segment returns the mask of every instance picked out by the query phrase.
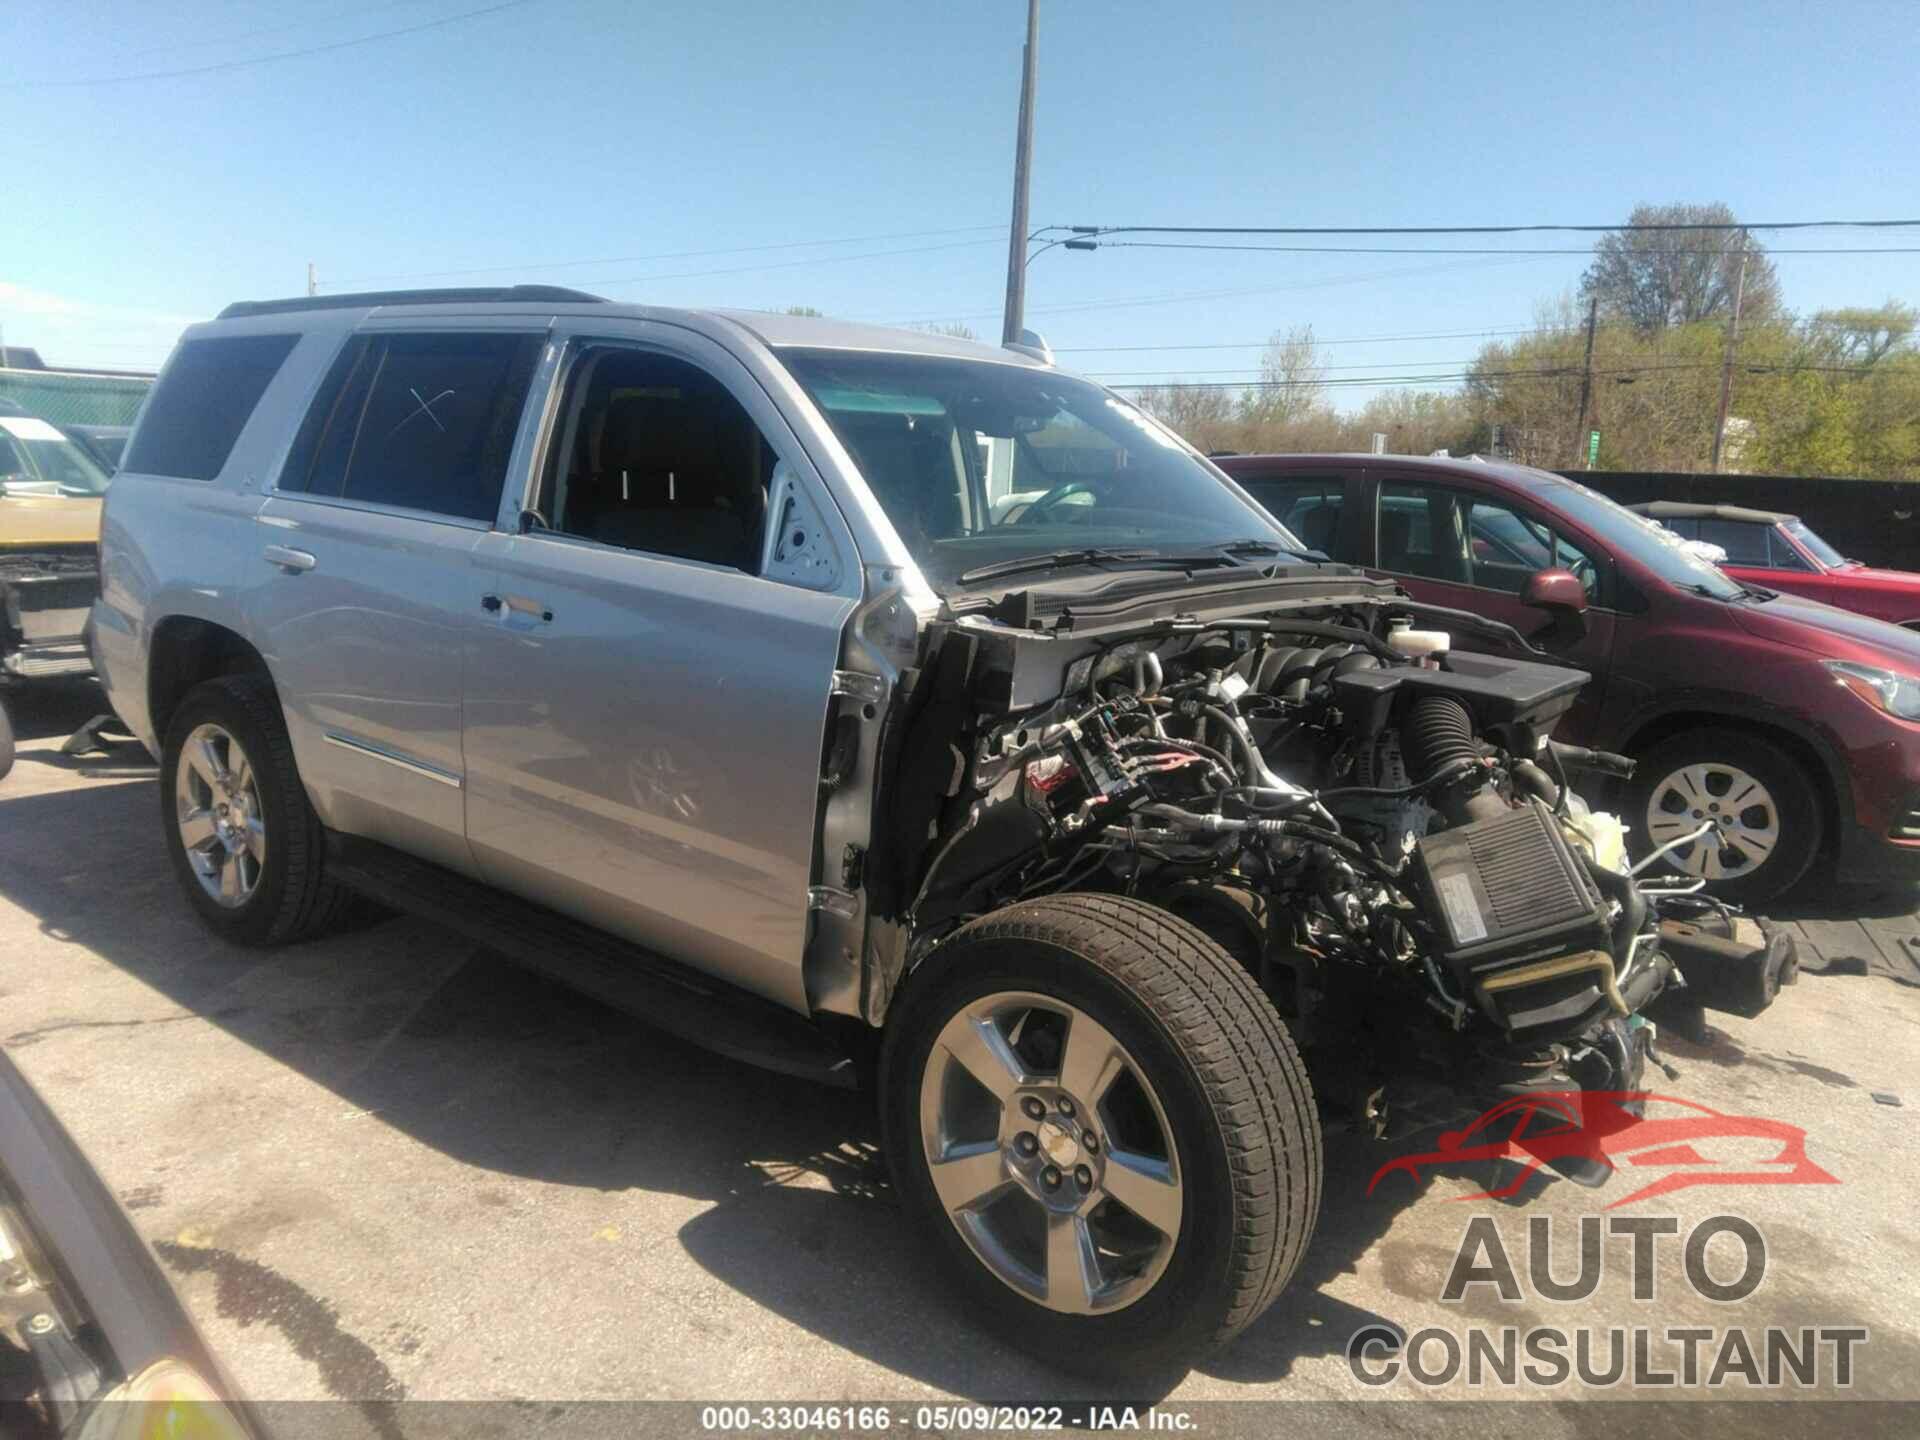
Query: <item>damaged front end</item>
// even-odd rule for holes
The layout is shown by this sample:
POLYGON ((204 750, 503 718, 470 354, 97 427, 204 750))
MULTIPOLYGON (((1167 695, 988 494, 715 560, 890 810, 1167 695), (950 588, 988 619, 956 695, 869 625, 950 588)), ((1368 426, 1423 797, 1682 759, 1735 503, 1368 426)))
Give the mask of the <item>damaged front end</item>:
POLYGON ((1701 1005, 1755 1014, 1792 975, 1791 946, 1684 885, 1636 879, 1618 818, 1587 807, 1569 781, 1579 771, 1625 772, 1630 762, 1554 742, 1550 735, 1588 677, 1553 663, 1453 651, 1449 636, 1389 585, 1350 573, 1279 578, 1232 608, 1167 616, 1136 603, 1008 625, 998 612, 946 613, 929 628, 884 807, 889 873, 871 876, 877 916, 896 918, 907 969, 962 923, 1023 899, 1079 889, 1124 893, 1160 905, 1197 925, 1256 976, 1304 1053, 1324 1108, 1381 1135, 1477 1111, 1504 1095, 1531 1090, 1638 1090, 1655 1043, 1649 1012, 1697 1026, 1701 1005))
MULTIPOLYGON (((11 680, 33 680, 88 673, 92 667, 83 640, 83 627, 98 590, 96 544, 77 542, 17 548, 0 547, 0 674, 11 680)), ((0 501, 0 519, 6 514, 0 501)))

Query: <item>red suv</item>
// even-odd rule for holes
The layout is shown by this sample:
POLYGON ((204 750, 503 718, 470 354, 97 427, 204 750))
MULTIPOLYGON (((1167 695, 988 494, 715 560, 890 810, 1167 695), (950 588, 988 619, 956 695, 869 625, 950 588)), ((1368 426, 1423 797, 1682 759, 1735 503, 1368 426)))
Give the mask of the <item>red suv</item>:
MULTIPOLYGON (((1318 455, 1223 457, 1216 462, 1309 547, 1399 580, 1416 599, 1496 618, 1594 677, 1557 731, 1558 738, 1635 757, 1639 765, 1619 802, 1640 852, 1714 824, 1714 830, 1672 852, 1671 862, 1729 900, 1751 902, 1781 894, 1827 854, 1843 880, 1920 879, 1920 633, 1802 598, 1741 583, 1684 547, 1679 537, 1573 481, 1527 467, 1474 460, 1318 455)), ((1488 644, 1456 633, 1462 649, 1488 644)))
POLYGON ((1629 506, 1683 538, 1717 546, 1728 557, 1719 564, 1736 580, 1810 598, 1911 628, 1920 628, 1920 573, 1873 568, 1844 557, 1795 515, 1728 505, 1659 501, 1629 506))

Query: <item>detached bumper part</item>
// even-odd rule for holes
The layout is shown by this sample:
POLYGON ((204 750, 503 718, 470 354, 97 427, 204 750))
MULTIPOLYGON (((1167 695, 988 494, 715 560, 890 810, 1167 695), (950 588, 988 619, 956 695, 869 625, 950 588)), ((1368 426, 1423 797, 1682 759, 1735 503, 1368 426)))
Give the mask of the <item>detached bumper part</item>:
POLYGON ((1730 922, 1717 918, 1695 922, 1667 920, 1660 925, 1660 943, 1686 982, 1684 989, 1671 996, 1671 1002, 1697 1012, 1704 1007, 1752 1018, 1768 1009, 1782 986, 1794 983, 1798 970, 1797 946, 1792 936, 1763 921, 1737 915, 1730 922))

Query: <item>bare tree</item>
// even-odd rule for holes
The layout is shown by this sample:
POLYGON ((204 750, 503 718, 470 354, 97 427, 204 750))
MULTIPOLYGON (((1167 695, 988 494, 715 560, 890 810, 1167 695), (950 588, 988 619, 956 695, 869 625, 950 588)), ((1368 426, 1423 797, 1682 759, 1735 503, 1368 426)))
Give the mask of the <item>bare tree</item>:
POLYGON ((1230 391, 1216 386, 1184 385, 1176 382, 1144 389, 1133 397, 1138 405, 1170 427, 1198 449, 1208 451, 1239 448, 1240 426, 1238 398, 1230 391))
MULTIPOLYGON (((1728 317, 1732 310, 1744 246, 1748 254, 1741 306, 1743 324, 1768 318, 1780 310, 1781 294, 1777 273, 1760 245, 1740 230, 1678 229, 1624 231, 1605 235, 1594 245, 1595 259, 1582 279, 1581 298, 1598 297, 1603 318, 1626 322, 1642 333, 1728 317)), ((1718 204, 1638 205, 1629 216, 1629 224, 1671 226, 1738 224, 1729 206, 1718 204)))
POLYGON ((1247 393, 1242 418, 1251 430, 1283 429, 1326 407, 1326 368, 1319 355, 1311 324, 1273 333, 1261 359, 1261 384, 1247 393))
POLYGON ((930 334, 971 341, 979 340, 978 336, 971 327, 961 322, 949 322, 947 323, 926 323, 910 327, 930 334))

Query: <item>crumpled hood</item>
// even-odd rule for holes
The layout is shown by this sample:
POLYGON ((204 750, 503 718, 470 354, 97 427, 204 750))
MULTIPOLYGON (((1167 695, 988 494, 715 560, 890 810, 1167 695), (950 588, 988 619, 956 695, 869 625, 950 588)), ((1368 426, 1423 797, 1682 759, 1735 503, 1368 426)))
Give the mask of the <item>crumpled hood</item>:
POLYGON ((25 550, 48 545, 97 544, 100 532, 102 501, 97 497, 78 497, 25 495, 0 497, 0 552, 25 550))
POLYGON ((1920 632, 1809 599, 1782 593, 1767 602, 1740 602, 1730 607, 1741 627, 1754 635, 1827 657, 1851 655, 1863 646, 1877 651, 1885 662, 1911 674, 1920 674, 1920 632))

